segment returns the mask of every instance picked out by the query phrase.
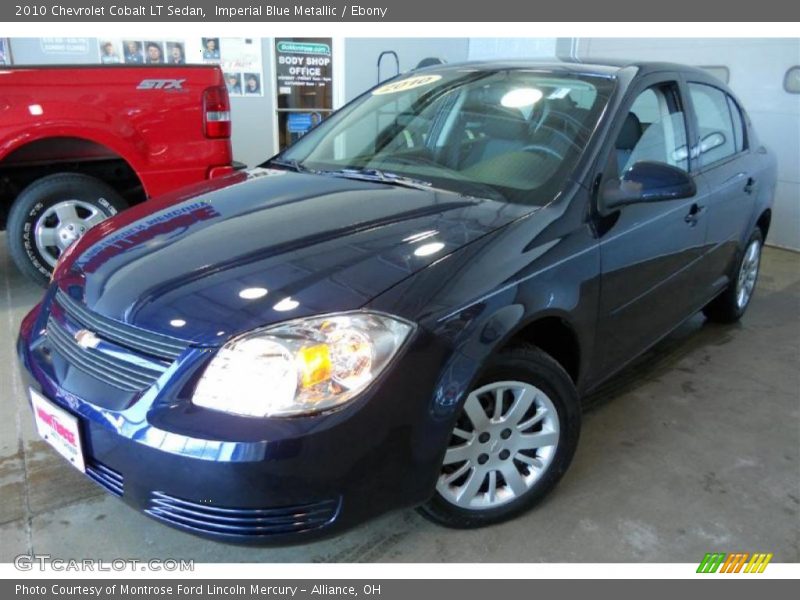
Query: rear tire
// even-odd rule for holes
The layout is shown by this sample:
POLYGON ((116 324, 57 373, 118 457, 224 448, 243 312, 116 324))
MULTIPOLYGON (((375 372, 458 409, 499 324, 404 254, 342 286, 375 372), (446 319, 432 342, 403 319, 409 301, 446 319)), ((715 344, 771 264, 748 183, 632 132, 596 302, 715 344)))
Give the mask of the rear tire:
POLYGON ((580 432, 581 412, 577 391, 570 377, 559 363, 538 348, 526 345, 504 351, 491 360, 484 375, 466 400, 451 436, 434 496, 417 510, 426 518, 441 525, 456 528, 475 528, 503 522, 532 508, 552 490, 564 474, 574 456, 580 432))
POLYGON ((58 256, 72 243, 82 236, 90 227, 126 208, 126 203, 116 191, 103 181, 83 174, 62 173, 46 176, 32 183, 21 192, 14 202, 9 213, 7 231, 10 254, 20 271, 30 279, 43 286, 47 284, 58 256))
POLYGON ((754 293, 760 266, 761 250, 763 246, 763 239, 761 231, 757 228, 751 236, 740 252, 727 289, 708 304, 701 310, 710 321, 720 323, 732 323, 738 321, 746 311, 754 293))

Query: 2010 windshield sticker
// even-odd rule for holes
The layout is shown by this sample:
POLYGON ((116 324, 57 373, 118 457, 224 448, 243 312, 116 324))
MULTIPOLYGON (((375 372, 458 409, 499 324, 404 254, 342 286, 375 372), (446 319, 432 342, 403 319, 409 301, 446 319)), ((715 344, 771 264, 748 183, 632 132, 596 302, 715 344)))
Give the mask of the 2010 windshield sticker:
POLYGON ((441 79, 441 75, 428 75, 409 78, 387 84, 378 88, 371 93, 374 95, 380 95, 396 93, 431 84, 441 79))

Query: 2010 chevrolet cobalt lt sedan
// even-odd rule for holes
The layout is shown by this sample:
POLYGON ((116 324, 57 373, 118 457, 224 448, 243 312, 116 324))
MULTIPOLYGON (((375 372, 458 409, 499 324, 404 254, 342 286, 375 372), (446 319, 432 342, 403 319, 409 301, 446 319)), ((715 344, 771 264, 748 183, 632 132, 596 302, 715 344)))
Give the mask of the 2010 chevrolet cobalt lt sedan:
POLYGON ((724 84, 702 71, 670 64, 603 65, 526 63, 455 64, 404 74, 361 95, 262 167, 133 208, 93 228, 61 256, 47 294, 22 323, 18 346, 38 430, 73 465, 128 503, 170 526, 229 542, 286 543, 338 532, 391 509, 418 505, 425 516, 446 526, 471 527, 498 523, 532 507, 552 490, 571 462, 580 432, 581 398, 700 309, 711 320, 729 322, 740 319, 752 298, 776 180, 774 157, 761 145, 741 104, 724 84))

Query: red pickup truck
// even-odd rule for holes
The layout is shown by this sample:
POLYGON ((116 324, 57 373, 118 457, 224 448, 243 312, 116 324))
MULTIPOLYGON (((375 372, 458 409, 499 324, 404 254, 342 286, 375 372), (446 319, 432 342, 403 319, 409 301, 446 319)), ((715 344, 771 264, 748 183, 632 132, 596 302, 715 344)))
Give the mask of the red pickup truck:
POLYGON ((218 66, 95 66, 30 68, 14 67, 0 69, 0 225, 5 224, 11 256, 23 273, 40 282, 46 282, 61 253, 93 225, 123 209, 171 190, 232 172, 230 104, 223 76, 218 66))

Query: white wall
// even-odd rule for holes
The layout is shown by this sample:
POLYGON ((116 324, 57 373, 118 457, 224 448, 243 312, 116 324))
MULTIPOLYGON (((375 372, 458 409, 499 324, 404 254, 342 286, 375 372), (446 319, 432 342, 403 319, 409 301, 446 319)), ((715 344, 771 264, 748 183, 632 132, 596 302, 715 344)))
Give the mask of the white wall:
POLYGON ((556 54, 557 38, 469 38, 468 60, 483 60, 523 58, 553 58, 556 54))
POLYGON ((274 139, 277 135, 273 126, 274 97, 273 70, 271 49, 274 38, 262 38, 262 82, 263 96, 239 96, 231 98, 232 136, 231 140, 234 159, 243 162, 251 167, 259 164, 274 154, 274 139))
POLYGON ((467 61, 469 42, 467 38, 346 38, 344 42, 345 48, 345 100, 349 101, 376 84, 397 74, 394 58, 387 56, 381 62, 380 80, 377 65, 379 55, 384 51, 394 51, 398 55, 401 73, 415 68, 422 59, 434 57, 448 63, 467 61))
POLYGON ((730 72, 729 85, 741 100, 752 120, 762 143, 775 153, 778 161, 778 180, 771 229, 767 241, 771 244, 800 250, 800 95, 787 93, 783 88, 784 75, 789 67, 800 64, 800 39, 723 39, 579 38, 577 42, 577 52, 580 59, 613 58, 669 61, 699 66, 727 66, 730 72))
POLYGON ((538 58, 555 56, 557 39, 553 38, 344 38, 345 52, 345 100, 349 101, 379 82, 396 74, 395 63, 392 57, 388 56, 383 59, 380 74, 377 65, 378 56, 384 51, 394 51, 398 55, 401 73, 415 68, 423 58, 435 57, 449 63, 471 60, 487 60, 507 58, 538 58))

